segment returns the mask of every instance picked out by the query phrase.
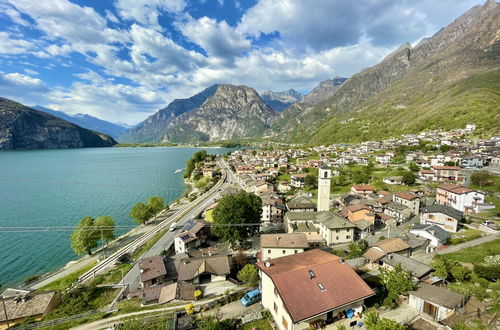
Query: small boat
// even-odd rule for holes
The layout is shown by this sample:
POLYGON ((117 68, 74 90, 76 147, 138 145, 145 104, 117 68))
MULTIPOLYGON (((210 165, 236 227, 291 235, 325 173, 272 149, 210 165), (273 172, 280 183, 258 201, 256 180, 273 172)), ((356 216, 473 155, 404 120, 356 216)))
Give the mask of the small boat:
POLYGON ((180 169, 178 169, 173 173, 177 174, 183 171, 180 169))

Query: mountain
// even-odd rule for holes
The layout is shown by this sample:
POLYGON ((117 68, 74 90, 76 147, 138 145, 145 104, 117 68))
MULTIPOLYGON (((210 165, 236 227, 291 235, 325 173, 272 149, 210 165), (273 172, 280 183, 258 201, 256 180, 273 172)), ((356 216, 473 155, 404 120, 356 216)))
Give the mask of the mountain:
POLYGON ((376 65, 354 75, 342 84, 331 97, 315 105, 297 104, 284 111, 272 126, 274 138, 288 141, 321 144, 379 139, 441 127, 447 129, 462 127, 471 121, 477 125, 479 134, 491 134, 498 131, 500 100, 500 5, 490 0, 482 6, 473 7, 448 26, 413 47, 409 44, 403 45, 376 65))
POLYGON ((339 77, 334 77, 336 78, 326 80, 322 82, 309 93, 302 98, 300 102, 311 104, 313 105, 321 102, 327 99, 333 95, 339 88, 339 86, 347 80, 347 78, 339 77))
POLYGON ((156 113, 150 116, 145 120, 137 125, 133 128, 123 133, 119 138, 120 142, 132 142, 136 143, 147 142, 157 142, 162 140, 166 134, 166 130, 170 123, 178 116, 186 112, 199 107, 211 96, 217 91, 218 85, 216 84, 207 88, 201 92, 189 98, 183 99, 177 99, 172 102, 166 107, 157 111, 156 113))
POLYGON ((128 129, 126 127, 85 114, 69 115, 61 111, 54 110, 37 105, 32 107, 34 109, 45 112, 75 124, 84 128, 104 133, 116 138, 128 129))
POLYGON ((222 140, 237 138, 246 138, 259 137, 263 136, 278 113, 272 109, 263 101, 255 90, 246 86, 222 85, 218 85, 214 94, 206 99, 206 101, 200 106, 184 113, 173 119, 168 126, 163 141, 166 142, 188 142, 222 140))
POLYGON ((260 95, 263 101, 273 109, 280 112, 292 105, 298 102, 302 99, 304 95, 302 93, 298 92, 293 89, 286 90, 288 91, 274 92, 269 90, 262 93, 260 95))
POLYGON ((107 135, 83 128, 67 121, 44 112, 32 109, 21 104, 4 98, 0 98, 0 150, 23 149, 48 149, 71 148, 96 147, 108 147, 117 143, 114 139, 107 135))

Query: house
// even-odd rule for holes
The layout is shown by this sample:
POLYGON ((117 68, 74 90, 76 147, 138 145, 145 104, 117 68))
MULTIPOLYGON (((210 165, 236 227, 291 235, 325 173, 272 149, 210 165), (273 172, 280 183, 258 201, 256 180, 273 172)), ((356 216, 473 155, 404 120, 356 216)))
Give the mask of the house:
POLYGON ((142 288, 148 288, 152 286, 164 283, 166 279, 167 272, 164 259, 160 256, 154 256, 150 257, 144 258, 139 261, 140 280, 142 288))
POLYGON ((452 181, 460 181, 461 179, 459 175, 460 170, 461 168, 457 166, 434 166, 431 168, 435 171, 436 175, 436 180, 434 181, 443 181, 447 180, 452 181))
POLYGON ((317 249, 257 263, 261 277, 262 305, 270 311, 278 330, 289 330, 315 328, 320 325, 332 322, 341 318, 347 313, 351 315, 358 314, 362 312, 365 299, 374 295, 374 291, 367 285, 355 271, 340 258, 322 250, 317 249))
POLYGON ((178 276, 177 281, 185 281, 196 284, 210 282, 225 281, 230 272, 232 265, 232 257, 227 255, 217 255, 215 256, 205 256, 192 258, 186 257, 175 260, 175 266, 178 276))
POLYGON ((264 234, 260 236, 261 242, 260 241, 261 253, 261 260, 266 260, 298 253, 304 252, 309 246, 306 235, 303 233, 290 233, 288 234, 264 234))
POLYGON ((390 253, 380 259, 379 263, 384 267, 390 269, 394 268, 397 264, 401 265, 403 269, 409 272, 414 280, 421 280, 432 272, 433 268, 423 263, 398 254, 394 254, 390 253))
POLYGON ((202 169, 203 176, 211 179, 212 178, 215 176, 216 170, 215 168, 209 168, 207 167, 202 169))
POLYGON ((403 177, 401 176, 390 176, 383 179, 383 183, 393 185, 402 185, 403 183, 403 177))
POLYGON ((288 233, 304 233, 310 246, 319 246, 325 244, 324 238, 320 235, 318 226, 317 221, 317 212, 286 212, 284 219, 285 231, 288 233))
POLYGON ((373 226, 375 223, 375 214, 371 208, 365 205, 361 204, 353 204, 355 205, 350 205, 342 209, 341 214, 343 216, 350 220, 351 222, 355 222, 363 220, 369 221, 373 226))
POLYGON ((189 220, 183 227, 184 230, 174 238, 174 249, 176 254, 187 253, 190 249, 194 249, 200 246, 206 239, 210 231, 207 222, 199 220, 189 220))
POLYGON ((285 181, 280 181, 278 184, 277 190, 282 193, 285 193, 291 190, 291 186, 289 182, 285 181))
POLYGON ((290 185, 295 188, 303 188, 305 184, 305 179, 307 175, 308 174, 293 174, 291 177, 290 185))
POLYGON ((475 213, 479 212, 480 205, 484 204, 484 200, 485 196, 483 193, 469 189, 465 187, 457 185, 447 183, 443 183, 437 187, 436 192, 436 203, 444 205, 448 205, 454 208, 467 214, 475 213))
POLYGON ((377 155, 375 156, 376 162, 383 164, 387 164, 391 162, 391 160, 392 156, 388 154, 385 154, 381 155, 377 155))
POLYGON ((334 212, 330 211, 326 211, 322 212, 318 212, 316 217, 316 221, 318 224, 319 232, 325 241, 327 245, 346 243, 354 241, 355 235, 355 231, 356 225, 338 214, 334 212))
POLYGON ((185 282, 177 282, 166 285, 154 286, 144 289, 137 290, 129 293, 126 298, 130 298, 137 297, 141 299, 141 303, 143 306, 153 304, 161 305, 170 302, 174 300, 179 300, 190 301, 194 300, 194 293, 196 289, 195 285, 185 282))
POLYGON ((409 232, 413 234, 425 238, 429 240, 429 244, 428 244, 426 249, 426 253, 430 253, 435 251, 436 249, 442 247, 440 246, 446 245, 451 236, 449 233, 437 225, 421 224, 415 224, 409 232))
POLYGON ((11 327, 15 324, 20 323, 29 318, 35 320, 40 320, 59 305, 61 301, 61 295, 56 291, 47 291, 39 293, 32 291, 13 289, 7 289, 2 294, 3 306, 0 307, 0 329, 7 329, 7 323, 11 327))
POLYGON ((298 195, 286 203, 286 207, 288 212, 312 212, 316 211, 316 204, 315 204, 307 197, 303 195, 298 195))
POLYGON ((359 195, 365 197, 367 197, 375 192, 375 188, 373 186, 369 185, 353 185, 351 188, 351 193, 355 195, 359 195))
POLYGON ((398 203, 392 202, 388 202, 384 207, 384 213, 394 218, 398 224, 400 224, 410 219, 412 212, 412 210, 406 206, 398 203))
POLYGON ((396 238, 390 238, 382 240, 373 244, 363 255, 366 259, 372 263, 378 262, 382 258, 388 254, 394 253, 406 255, 410 252, 411 247, 403 240, 398 237, 396 238))
POLYGON ((407 207, 411 210, 412 214, 417 215, 419 214, 420 202, 420 197, 412 193, 404 192, 395 192, 393 196, 393 202, 400 204, 401 204, 407 207))
POLYGON ((461 223, 463 219, 463 213, 449 206, 445 205, 434 204, 434 205, 427 206, 421 209, 420 216, 420 224, 434 224, 449 232, 457 232, 461 223))
POLYGON ((271 195, 267 194, 265 195, 261 195, 262 203, 262 208, 261 221, 263 225, 274 223, 283 223, 283 215, 286 209, 284 204, 282 200, 277 197, 278 196, 273 194, 271 195))
POLYGON ((444 287, 433 286, 425 283, 420 283, 417 289, 409 292, 409 306, 421 313, 424 313, 430 316, 437 321, 440 321, 452 315, 456 309, 462 306, 464 302, 464 296, 456 292, 449 290, 444 287))
POLYGON ((436 172, 432 170, 426 169, 421 169, 419 172, 419 178, 420 180, 429 181, 437 181, 436 172))

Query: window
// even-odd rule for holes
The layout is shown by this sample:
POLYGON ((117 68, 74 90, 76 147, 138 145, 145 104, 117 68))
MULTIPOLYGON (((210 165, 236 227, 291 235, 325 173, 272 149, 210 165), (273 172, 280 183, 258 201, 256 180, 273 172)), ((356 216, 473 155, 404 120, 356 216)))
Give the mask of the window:
POLYGON ((338 229, 337 228, 336 233, 339 233, 341 231, 338 229))
POLYGON ((294 253, 297 254, 298 252, 298 250, 294 250, 294 253))
POLYGON ((311 279, 316 277, 314 272, 311 270, 308 271, 311 279))
POLYGON ((347 234, 346 239, 350 239, 350 235, 348 235, 347 234))
POLYGON ((324 291, 325 289, 325 287, 320 283, 317 284, 321 291, 324 291))
POLYGON ((285 254, 286 252, 286 250, 282 250, 282 253, 285 254))
POLYGON ((339 240, 339 236, 336 236, 336 240, 339 240))
POLYGON ((284 329, 288 329, 288 323, 284 316, 282 318, 282 325, 286 328, 284 329))
POLYGON ((272 253, 271 252, 271 250, 268 250, 268 254, 272 253))
POLYGON ((274 301, 274 305, 273 308, 275 313, 279 312, 278 311, 278 308, 275 302, 274 301))

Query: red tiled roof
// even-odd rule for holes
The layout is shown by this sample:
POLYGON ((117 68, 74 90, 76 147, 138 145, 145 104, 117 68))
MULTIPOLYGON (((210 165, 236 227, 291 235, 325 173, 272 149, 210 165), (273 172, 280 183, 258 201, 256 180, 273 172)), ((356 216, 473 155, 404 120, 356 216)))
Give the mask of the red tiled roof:
POLYGON ((351 205, 347 206, 347 209, 352 212, 356 212, 362 210, 367 210, 371 211, 371 209, 365 205, 359 204, 353 204, 355 205, 351 205))
POLYGON ((163 258, 160 256, 153 256, 147 258, 141 259, 139 263, 141 282, 144 282, 167 274, 167 272, 163 258))
POLYGON ((412 200, 418 198, 418 196, 412 193, 404 192, 395 192, 394 195, 401 198, 408 200, 412 200))
POLYGON ((374 295, 373 291, 355 272, 349 265, 340 262, 340 258, 318 249, 270 260, 271 266, 267 268, 262 261, 256 264, 265 274, 271 278, 292 320, 296 323, 316 315, 321 314, 349 303, 357 301, 374 295), (312 279, 309 271, 315 273, 312 279), (324 290, 320 290, 319 283, 323 286, 324 290))
POLYGON ((431 170, 420 170, 420 173, 423 174, 435 174, 435 171, 431 170))
POLYGON ((398 237, 396 238, 391 238, 382 240, 373 244, 373 245, 378 247, 384 251, 386 253, 398 252, 410 248, 410 246, 404 241, 400 238, 398 237))
POLYGON ((460 170, 461 168, 457 166, 433 166, 432 168, 435 170, 460 170))
POLYGON ((358 191, 361 190, 368 191, 366 190, 370 191, 374 191, 376 189, 373 186, 369 185, 354 185, 351 187, 358 191))

